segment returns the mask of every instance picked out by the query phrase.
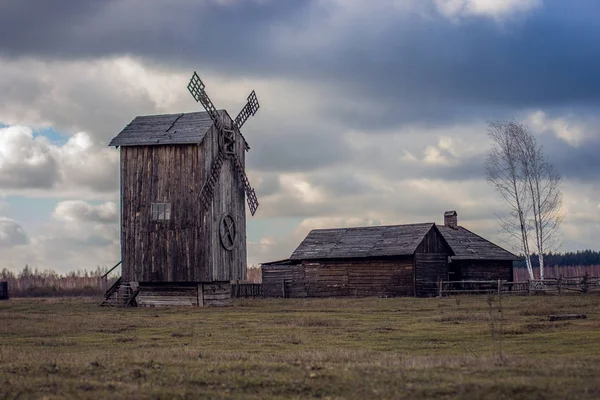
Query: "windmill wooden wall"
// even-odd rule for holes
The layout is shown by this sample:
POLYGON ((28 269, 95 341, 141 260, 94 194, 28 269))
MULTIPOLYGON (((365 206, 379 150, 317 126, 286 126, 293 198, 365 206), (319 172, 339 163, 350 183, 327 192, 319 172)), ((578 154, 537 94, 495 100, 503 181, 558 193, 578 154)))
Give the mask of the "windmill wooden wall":
MULTIPOLYGON (((218 154, 219 144, 217 131, 213 126, 205 135, 201 144, 130 145, 121 147, 121 192, 122 228, 121 232, 123 280, 142 283, 168 283, 227 282, 246 277, 245 198, 243 184, 231 160, 225 160, 220 171, 211 206, 208 210, 202 211, 199 195, 204 181, 209 173, 213 158, 218 154), (226 250, 220 243, 219 226, 222 216, 229 212, 235 221, 236 231, 235 245, 232 250, 226 250), (151 203, 171 203, 171 219, 164 221, 153 221, 151 217, 151 203)), ((236 153, 244 165, 244 143, 241 139, 236 142, 236 153)), ((231 126, 231 120, 227 113, 222 113, 224 126, 231 126)))

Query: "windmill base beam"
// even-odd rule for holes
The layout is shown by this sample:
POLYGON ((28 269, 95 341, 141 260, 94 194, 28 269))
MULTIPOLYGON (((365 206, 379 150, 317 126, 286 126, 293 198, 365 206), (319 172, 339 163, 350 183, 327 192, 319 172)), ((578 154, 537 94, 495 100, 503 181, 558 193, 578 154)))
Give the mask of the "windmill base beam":
POLYGON ((141 282, 139 285, 139 293, 136 299, 138 306, 143 307, 166 307, 173 306, 210 307, 231 306, 231 283, 227 281, 225 282, 204 282, 179 284, 175 283, 164 283, 158 284, 141 282))

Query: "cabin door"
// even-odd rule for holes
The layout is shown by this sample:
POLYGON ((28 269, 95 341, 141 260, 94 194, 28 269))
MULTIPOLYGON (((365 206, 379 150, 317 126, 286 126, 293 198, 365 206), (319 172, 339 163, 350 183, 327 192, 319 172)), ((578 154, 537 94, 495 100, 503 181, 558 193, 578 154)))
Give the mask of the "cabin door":
POLYGON ((292 281, 289 279, 284 279, 283 282, 283 292, 284 298, 290 298, 291 289, 292 281))

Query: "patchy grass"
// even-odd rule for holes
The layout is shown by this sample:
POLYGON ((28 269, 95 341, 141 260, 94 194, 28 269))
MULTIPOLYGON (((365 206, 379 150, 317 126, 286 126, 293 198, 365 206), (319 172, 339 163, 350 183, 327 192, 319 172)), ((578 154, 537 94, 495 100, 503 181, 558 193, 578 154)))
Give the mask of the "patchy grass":
POLYGON ((239 300, 230 308, 111 309, 98 307, 97 303, 81 299, 14 299, 0 303, 0 398, 209 398, 394 398, 398 399, 457 398, 465 399, 504 398, 519 399, 600 398, 600 297, 584 296, 503 298, 501 314, 494 303, 495 330, 502 315, 502 353, 499 340, 491 335, 490 310, 486 296, 443 299, 369 299, 239 300), (564 322, 548 322, 549 313, 587 313, 588 319, 564 322))

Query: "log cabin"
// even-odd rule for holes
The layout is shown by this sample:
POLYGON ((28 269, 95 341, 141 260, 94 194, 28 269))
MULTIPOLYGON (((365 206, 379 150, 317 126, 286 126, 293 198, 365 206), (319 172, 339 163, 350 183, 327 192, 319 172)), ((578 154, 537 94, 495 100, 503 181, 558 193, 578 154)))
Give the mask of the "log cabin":
POLYGON ((435 282, 447 276, 448 255, 453 254, 434 223, 331 229, 320 229, 311 231, 287 260, 262 264, 263 294, 268 297, 358 297, 373 296, 384 297, 407 296, 426 296, 435 294, 435 282))
POLYGON ((458 225, 456 211, 445 212, 445 226, 439 226, 434 223, 312 230, 294 251, 290 258, 261 264, 263 292, 264 297, 389 297, 404 296, 427 297, 436 295, 439 280, 458 279, 495 279, 512 280, 512 261, 517 260, 516 256, 458 225))

